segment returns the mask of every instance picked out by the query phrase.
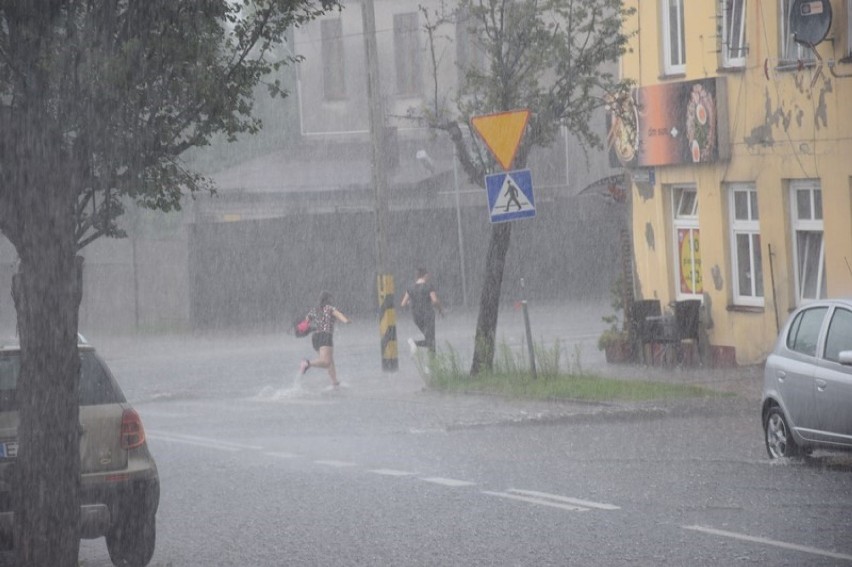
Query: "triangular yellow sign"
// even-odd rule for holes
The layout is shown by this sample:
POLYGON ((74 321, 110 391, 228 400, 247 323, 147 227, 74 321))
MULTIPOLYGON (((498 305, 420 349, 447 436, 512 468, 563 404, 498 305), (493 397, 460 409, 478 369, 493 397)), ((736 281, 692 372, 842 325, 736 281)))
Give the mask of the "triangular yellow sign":
POLYGON ((517 110, 471 117, 471 124, 489 148, 495 158, 504 170, 508 171, 512 165, 518 146, 527 126, 530 110, 517 110))

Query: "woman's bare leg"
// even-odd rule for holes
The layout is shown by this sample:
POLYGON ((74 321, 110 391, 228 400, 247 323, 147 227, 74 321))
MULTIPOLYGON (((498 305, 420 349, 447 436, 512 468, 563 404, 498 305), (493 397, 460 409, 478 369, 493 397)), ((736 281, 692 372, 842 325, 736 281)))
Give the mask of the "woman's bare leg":
POLYGON ((327 369, 333 385, 337 386, 339 383, 336 376, 336 369, 333 358, 333 347, 325 346, 320 346, 319 355, 317 359, 310 361, 310 367, 326 368, 327 369))
POLYGON ((336 367, 332 356, 329 364, 328 369, 329 376, 332 382, 332 386, 338 386, 339 382, 336 375, 336 367))

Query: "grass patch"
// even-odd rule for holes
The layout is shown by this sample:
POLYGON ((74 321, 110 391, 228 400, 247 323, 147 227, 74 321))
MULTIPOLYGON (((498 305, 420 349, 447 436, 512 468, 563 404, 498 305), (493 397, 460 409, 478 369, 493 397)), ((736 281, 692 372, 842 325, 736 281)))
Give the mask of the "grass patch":
POLYGON ((513 398, 541 399, 552 400, 565 399, 601 402, 610 401, 642 401, 726 396, 730 394, 724 394, 698 386, 636 379, 613 379, 586 372, 582 369, 580 351, 576 349, 572 357, 564 357, 561 345, 557 343, 551 348, 536 345, 537 379, 532 377, 524 352, 514 352, 505 344, 498 345, 493 372, 485 373, 472 377, 461 364, 457 352, 451 347, 428 360, 421 360, 422 365, 428 365, 429 371, 426 375, 429 387, 436 390, 460 393, 487 393, 513 398), (567 360, 567 368, 562 368, 562 360, 567 360))

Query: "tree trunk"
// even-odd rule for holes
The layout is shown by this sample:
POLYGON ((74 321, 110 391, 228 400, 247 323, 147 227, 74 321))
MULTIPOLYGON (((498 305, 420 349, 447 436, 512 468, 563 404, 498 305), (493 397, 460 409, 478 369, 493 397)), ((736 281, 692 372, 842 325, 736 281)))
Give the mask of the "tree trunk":
POLYGON ((15 515, 14 533, 15 565, 23 567, 75 567, 78 563, 80 514, 78 486, 80 477, 78 389, 79 385, 80 360, 77 348, 78 312, 82 294, 82 258, 76 256, 73 226, 65 226, 74 216, 57 214, 52 218, 34 222, 28 228, 27 248, 19 251, 21 263, 12 285, 21 342, 22 366, 17 386, 19 451, 13 475, 12 505, 15 515))
POLYGON ((484 282, 480 302, 475 339, 473 360, 471 368, 471 375, 476 375, 484 368, 490 371, 493 367, 493 363, 500 296, 506 257, 510 243, 511 223, 505 222, 493 225, 486 258, 484 282))

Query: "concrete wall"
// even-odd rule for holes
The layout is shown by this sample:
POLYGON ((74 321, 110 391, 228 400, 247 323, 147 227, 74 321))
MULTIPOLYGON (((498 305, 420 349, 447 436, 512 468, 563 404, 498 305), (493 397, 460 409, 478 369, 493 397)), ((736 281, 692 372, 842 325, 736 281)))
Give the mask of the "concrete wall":
MULTIPOLYGON (((368 212, 354 212, 294 216, 278 219, 193 225, 190 236, 191 317, 194 328, 209 328, 246 325, 286 326, 301 312, 315 303, 321 289, 331 290, 340 309, 369 316, 377 310, 375 243, 375 216, 368 212)), ((519 279, 524 276, 528 299, 590 298, 606 298, 618 267, 618 235, 624 212, 596 197, 581 196, 537 206, 538 217, 513 223, 512 242, 507 260, 502 298, 508 305, 520 299, 519 279)), ((452 308, 460 308, 463 300, 456 214, 454 209, 425 209, 390 212, 388 223, 389 272, 396 277, 397 302, 412 279, 415 268, 422 265, 430 269, 443 301, 452 308)), ((462 209, 463 236, 469 309, 477 310, 490 227, 486 207, 462 209)))
MULTIPOLYGON (((137 329, 143 332, 184 329, 188 327, 189 314, 186 230, 182 229, 168 238, 138 238, 135 243, 130 239, 99 239, 80 252, 84 259, 84 289, 80 312, 79 329, 84 335, 89 332, 133 332, 137 329)), ((14 334, 16 319, 11 293, 11 279, 17 267, 14 249, 5 238, 0 237, 0 336, 14 334)))

